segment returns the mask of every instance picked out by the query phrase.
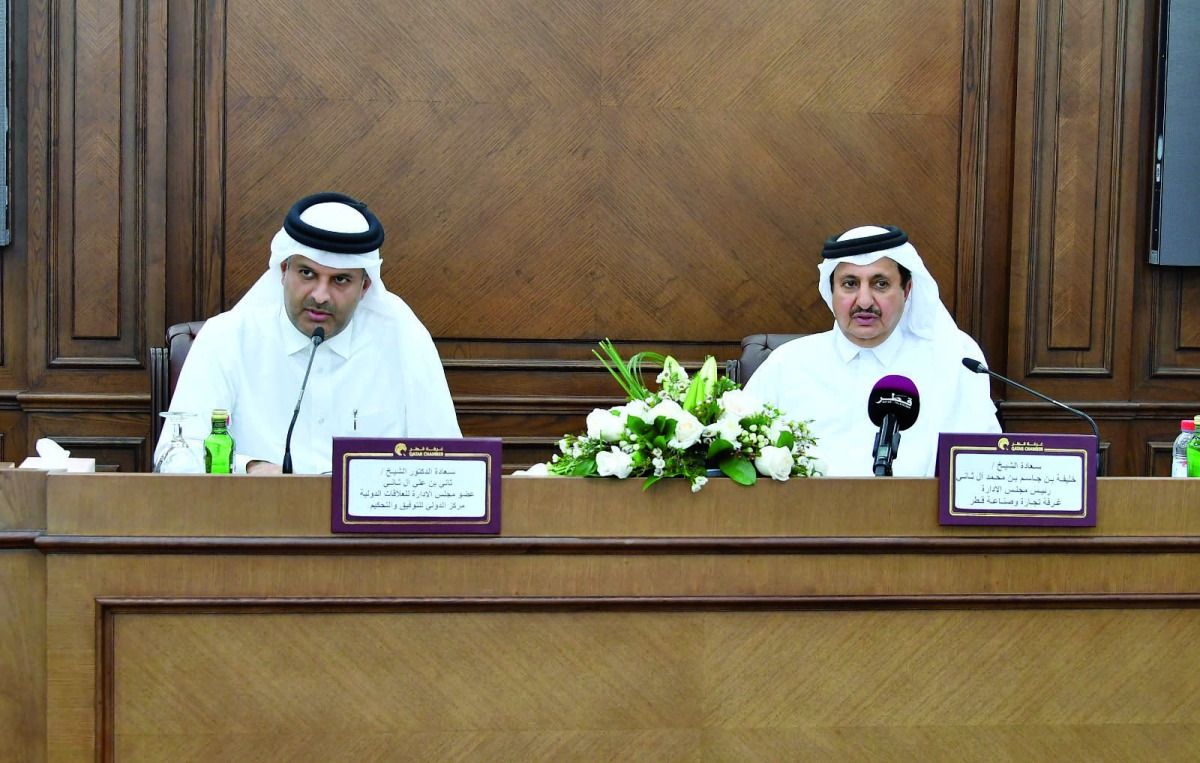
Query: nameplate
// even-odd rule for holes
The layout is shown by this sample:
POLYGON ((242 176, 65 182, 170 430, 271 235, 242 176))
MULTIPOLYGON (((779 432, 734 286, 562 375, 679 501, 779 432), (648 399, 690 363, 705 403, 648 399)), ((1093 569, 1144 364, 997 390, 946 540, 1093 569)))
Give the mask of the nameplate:
POLYGON ((938 467, 940 503, 939 513, 941 525, 1024 525, 1094 527, 1096 523, 1096 505, 1097 437, 1090 435, 1003 434, 941 434, 939 438, 938 467))
POLYGON ((333 438, 332 532, 337 533, 495 534, 500 533, 501 439, 495 438, 447 439, 409 438, 333 438))

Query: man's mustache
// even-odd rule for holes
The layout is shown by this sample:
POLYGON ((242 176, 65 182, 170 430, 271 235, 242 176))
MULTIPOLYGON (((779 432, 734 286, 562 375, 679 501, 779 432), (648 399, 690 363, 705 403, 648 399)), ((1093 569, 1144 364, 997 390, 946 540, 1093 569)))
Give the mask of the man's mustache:
POLYGON ((874 307, 862 308, 856 307, 851 310, 850 317, 853 317, 860 313, 869 313, 878 317, 882 317, 881 312, 878 308, 873 306, 874 307))
POLYGON ((306 299, 303 304, 303 309, 310 309, 321 312, 330 313, 334 312, 332 303, 319 303, 311 299, 306 299))

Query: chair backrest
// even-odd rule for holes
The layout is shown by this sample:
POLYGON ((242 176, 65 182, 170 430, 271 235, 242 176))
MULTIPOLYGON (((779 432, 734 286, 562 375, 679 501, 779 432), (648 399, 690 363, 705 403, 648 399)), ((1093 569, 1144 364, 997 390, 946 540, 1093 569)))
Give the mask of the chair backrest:
POLYGON ((732 380, 744 386, 753 374, 772 351, 787 342, 806 335, 802 334, 754 334, 744 338, 741 343, 742 355, 739 360, 729 360, 726 364, 726 374, 732 380))
POLYGON ((150 349, 151 390, 151 429, 156 443, 163 424, 161 413, 167 410, 177 382, 193 340, 204 325, 204 320, 172 325, 166 332, 166 347, 155 347, 150 349))

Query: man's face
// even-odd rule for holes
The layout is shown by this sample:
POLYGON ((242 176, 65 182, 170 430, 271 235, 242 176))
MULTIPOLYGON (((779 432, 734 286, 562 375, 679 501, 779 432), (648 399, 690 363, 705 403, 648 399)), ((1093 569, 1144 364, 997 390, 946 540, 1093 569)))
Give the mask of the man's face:
POLYGON ((311 336, 317 326, 324 327, 326 339, 336 336, 350 321, 359 303, 372 283, 363 269, 338 269, 322 266, 300 255, 293 255, 281 264, 285 306, 290 321, 302 333, 311 336))
POLYGON ((899 267, 892 258, 883 257, 868 265, 860 266, 846 262, 838 264, 832 275, 832 300, 836 320, 844 335, 852 342, 861 347, 874 347, 883 343, 899 323, 912 283, 902 286, 899 267))

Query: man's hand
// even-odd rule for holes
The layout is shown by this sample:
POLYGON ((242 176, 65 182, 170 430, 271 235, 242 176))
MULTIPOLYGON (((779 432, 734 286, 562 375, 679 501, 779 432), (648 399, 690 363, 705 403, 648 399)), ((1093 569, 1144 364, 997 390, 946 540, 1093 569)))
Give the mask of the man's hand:
POLYGON ((277 474, 282 474, 282 470, 281 466, 270 462, 259 460, 249 461, 246 467, 246 474, 262 474, 266 475, 277 474))

